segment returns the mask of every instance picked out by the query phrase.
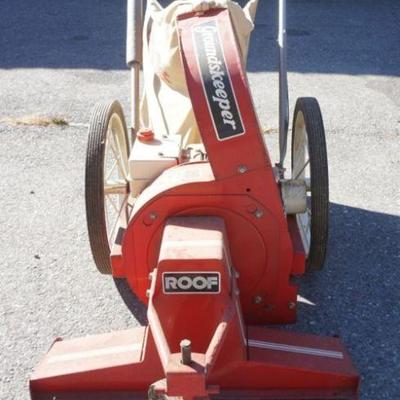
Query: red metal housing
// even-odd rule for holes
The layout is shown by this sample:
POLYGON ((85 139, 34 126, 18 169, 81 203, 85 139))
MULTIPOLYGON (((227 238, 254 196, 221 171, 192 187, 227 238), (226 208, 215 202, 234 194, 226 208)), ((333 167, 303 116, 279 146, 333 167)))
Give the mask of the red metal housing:
POLYGON ((199 397, 224 398, 305 399, 356 399, 359 378, 343 345, 335 338, 323 338, 246 325, 241 311, 237 275, 233 269, 224 222, 219 217, 173 217, 166 222, 157 266, 150 276, 149 306, 148 311, 149 327, 65 342, 57 340, 30 380, 33 399, 49 399, 50 394, 58 399, 76 399, 76 392, 86 393, 108 391, 109 399, 113 399, 125 392, 141 396, 150 387, 153 395, 165 395, 190 399, 199 397), (200 274, 212 271, 220 275, 220 288, 214 293, 184 294, 166 294, 163 274, 168 273, 200 274), (181 361, 180 342, 184 339, 191 340, 191 365, 184 365, 181 361))
POLYGON ((245 321, 249 323, 288 323, 295 322, 297 289, 290 281, 291 275, 298 275, 304 273, 304 253, 298 243, 299 238, 295 229, 290 230, 283 208, 279 190, 253 105, 246 77, 241 64, 241 59, 227 11, 211 11, 207 16, 185 15, 177 22, 180 34, 182 58, 191 99, 201 134, 210 162, 182 164, 166 171, 143 193, 136 204, 123 242, 122 259, 114 259, 114 276, 127 278, 133 290, 143 302, 147 302, 148 275, 155 265, 158 256, 161 236, 166 219, 173 215, 212 215, 222 217, 226 223, 233 260, 240 277, 238 282, 245 321), (244 133, 225 140, 219 140, 209 108, 193 45, 192 34, 198 24, 203 24, 209 21, 217 22, 225 60, 241 116, 244 133))
POLYGON ((56 341, 32 377, 30 383, 32 398, 37 399, 129 399, 146 396, 149 388, 151 399, 163 395, 193 399, 199 397, 222 398, 288 399, 357 399, 359 378, 343 345, 337 338, 324 338, 261 327, 262 323, 294 323, 296 314, 297 287, 291 283, 291 278, 304 272, 305 256, 295 221, 285 215, 278 185, 261 133, 229 15, 228 10, 214 10, 202 15, 192 14, 181 16, 178 21, 182 59, 189 91, 200 132, 209 157, 209 162, 183 164, 167 170, 138 198, 123 240, 122 255, 113 257, 113 276, 126 277, 132 289, 148 307, 149 326, 126 331, 69 341, 56 341), (221 117, 212 108, 202 68, 214 68, 209 65, 203 66, 197 41, 215 39, 216 53, 224 58, 212 62, 225 63, 226 70, 221 69, 225 80, 215 88, 227 85, 226 92, 233 104, 230 110, 222 102, 221 117), (220 129, 217 118, 232 126, 231 133, 220 129), (185 354, 180 346, 183 339, 190 340, 191 349, 185 354), (191 361, 183 362, 186 355, 191 361))

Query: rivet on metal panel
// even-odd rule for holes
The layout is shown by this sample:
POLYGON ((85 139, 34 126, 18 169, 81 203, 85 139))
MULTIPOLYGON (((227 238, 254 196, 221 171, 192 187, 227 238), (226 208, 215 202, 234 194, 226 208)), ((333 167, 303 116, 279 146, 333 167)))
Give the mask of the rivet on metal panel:
POLYGON ((150 213, 145 215, 144 219, 143 220, 144 225, 149 226, 151 226, 155 221, 158 217, 158 214, 154 212, 152 212, 150 213))
POLYGON ((296 303, 294 302, 289 302, 288 304, 288 308, 291 309, 291 310, 296 308, 296 303))
POLYGON ((240 165, 238 168, 238 172, 241 174, 246 173, 248 169, 245 165, 240 165))
POLYGON ((262 297, 259 295, 258 295, 254 297, 254 303, 256 304, 260 304, 262 301, 262 297))
POLYGON ((152 221, 153 220, 157 219, 158 216, 157 213, 153 212, 151 213, 150 213, 149 217, 152 221))
POLYGON ((262 210, 258 209, 254 212, 255 217, 258 218, 262 218, 264 214, 264 212, 262 210))

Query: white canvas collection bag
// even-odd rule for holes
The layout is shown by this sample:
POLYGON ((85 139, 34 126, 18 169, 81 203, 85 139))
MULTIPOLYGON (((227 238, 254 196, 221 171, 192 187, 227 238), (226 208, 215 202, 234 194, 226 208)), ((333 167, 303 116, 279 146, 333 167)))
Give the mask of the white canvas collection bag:
POLYGON ((143 57, 144 91, 141 103, 141 126, 152 130, 158 138, 178 134, 182 135, 182 145, 186 147, 191 144, 201 143, 201 140, 189 97, 179 50, 179 43, 176 24, 176 19, 178 15, 193 11, 202 12, 212 8, 228 8, 241 52, 244 65, 247 59, 248 47, 251 33, 254 28, 254 22, 258 0, 250 0, 244 8, 233 1, 227 0, 176 0, 167 7, 163 8, 157 0, 148 0, 144 23, 143 36, 143 57))

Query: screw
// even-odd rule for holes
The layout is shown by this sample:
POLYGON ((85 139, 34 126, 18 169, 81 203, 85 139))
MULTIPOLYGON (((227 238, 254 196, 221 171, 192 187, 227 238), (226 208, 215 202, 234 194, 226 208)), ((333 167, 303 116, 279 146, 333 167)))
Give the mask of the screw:
POLYGON ((157 219, 158 215, 157 217, 157 213, 153 212, 149 214, 149 216, 151 220, 153 220, 157 219))
POLYGON ((262 218, 264 214, 264 212, 262 210, 258 209, 254 212, 255 217, 258 218, 262 218))
POLYGON ((248 169, 247 168, 245 165, 240 165, 238 168, 238 172, 241 174, 246 173, 248 169))
POLYGON ((262 297, 260 295, 256 295, 258 296, 255 296, 254 301, 255 304, 260 304, 262 301, 262 297))
POLYGON ((296 303, 294 302, 289 302, 288 304, 288 308, 291 310, 296 308, 296 303))

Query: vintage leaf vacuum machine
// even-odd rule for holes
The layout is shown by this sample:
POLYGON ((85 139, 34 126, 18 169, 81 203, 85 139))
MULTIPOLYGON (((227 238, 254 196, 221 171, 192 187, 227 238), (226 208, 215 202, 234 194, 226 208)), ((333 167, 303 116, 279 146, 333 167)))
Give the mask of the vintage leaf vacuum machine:
POLYGON ((115 102, 97 104, 90 123, 86 166, 86 199, 89 239, 95 262, 100 272, 124 279, 138 298, 147 305, 148 325, 123 331, 71 340, 56 340, 30 379, 31 398, 48 400, 166 398, 261 399, 358 399, 359 376, 339 338, 294 333, 269 326, 295 322, 297 305, 296 277, 321 268, 324 262, 328 232, 328 171, 324 128, 318 101, 313 98, 299 98, 295 106, 291 136, 291 162, 285 167, 289 115, 286 64, 286 2, 279 0, 280 106, 280 160, 272 165, 253 103, 245 70, 247 45, 258 2, 251 0, 244 9, 232 1, 177 1, 164 8, 155 0, 147 2, 146 14, 141 1, 128 0, 127 60, 132 72, 132 124, 129 135, 120 103, 115 102), (140 75, 144 77, 143 85, 138 84, 140 75))

